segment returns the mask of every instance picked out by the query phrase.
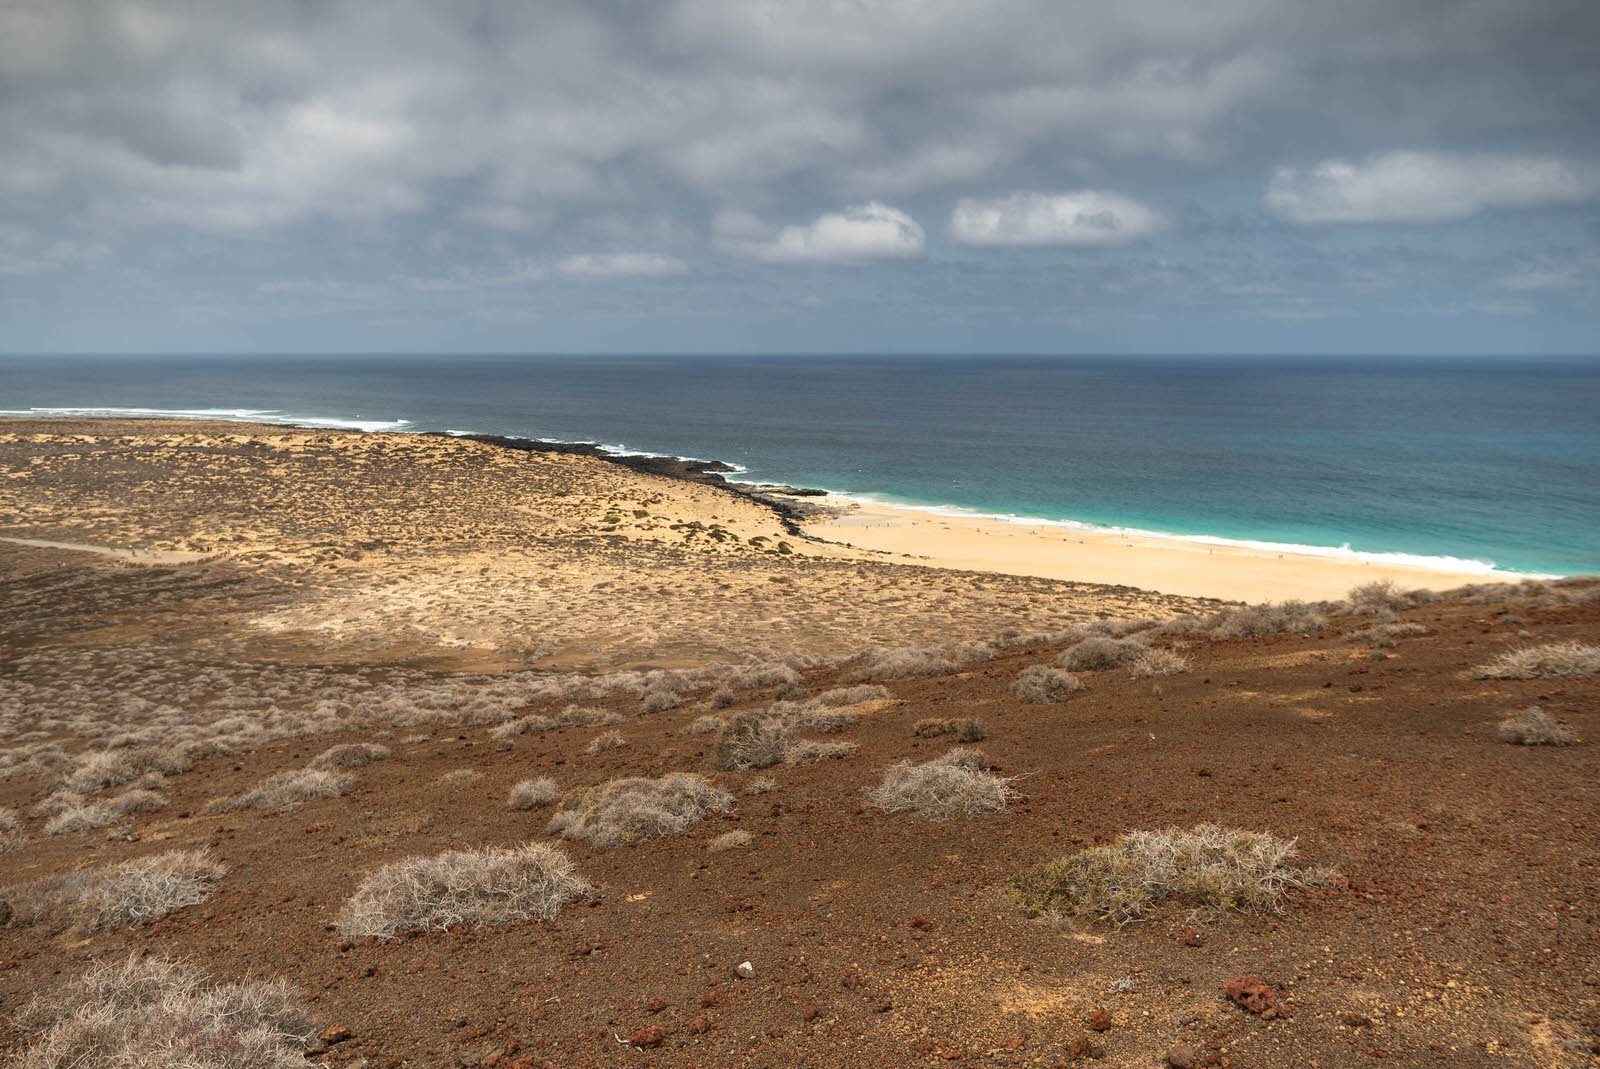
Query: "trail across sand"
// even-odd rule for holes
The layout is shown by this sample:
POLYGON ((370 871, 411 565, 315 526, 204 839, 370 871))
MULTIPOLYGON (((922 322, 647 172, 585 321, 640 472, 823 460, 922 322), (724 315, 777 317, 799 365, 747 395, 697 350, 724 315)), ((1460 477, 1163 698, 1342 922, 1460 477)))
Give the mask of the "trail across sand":
POLYGON ((165 551, 130 548, 0 536, 0 542, 42 548, 49 548, 85 552, 114 557, 141 564, 168 564, 189 563, 206 559, 206 554, 182 551, 165 551))

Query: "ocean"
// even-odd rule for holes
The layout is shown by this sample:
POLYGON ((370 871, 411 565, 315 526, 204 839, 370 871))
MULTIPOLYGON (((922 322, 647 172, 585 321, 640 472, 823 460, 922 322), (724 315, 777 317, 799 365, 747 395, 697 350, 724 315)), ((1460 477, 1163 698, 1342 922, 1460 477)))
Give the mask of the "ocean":
POLYGON ((283 356, 0 356, 0 409, 6 414, 210 416, 380 430, 473 432, 600 443, 615 449, 727 461, 747 472, 742 478, 818 487, 861 498, 1041 522, 1112 526, 1195 538, 1275 544, 1326 553, 1539 574, 1600 573, 1600 361, 1564 359, 1133 357, 283 356))

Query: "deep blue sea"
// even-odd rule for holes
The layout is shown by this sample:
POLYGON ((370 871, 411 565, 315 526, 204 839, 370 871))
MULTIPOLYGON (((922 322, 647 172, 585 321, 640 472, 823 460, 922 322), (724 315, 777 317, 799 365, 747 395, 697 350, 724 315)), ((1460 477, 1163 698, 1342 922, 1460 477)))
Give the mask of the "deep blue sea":
POLYGON ((204 414, 412 431, 453 430, 604 443, 621 449, 728 461, 747 469, 749 479, 810 485, 882 500, 1045 520, 1082 522, 1177 534, 1483 562, 1505 570, 1563 574, 1600 570, 1600 361, 1519 358, 1514 360, 1218 357, 498 357, 444 356, 0 357, 0 411, 29 412, 204 414))

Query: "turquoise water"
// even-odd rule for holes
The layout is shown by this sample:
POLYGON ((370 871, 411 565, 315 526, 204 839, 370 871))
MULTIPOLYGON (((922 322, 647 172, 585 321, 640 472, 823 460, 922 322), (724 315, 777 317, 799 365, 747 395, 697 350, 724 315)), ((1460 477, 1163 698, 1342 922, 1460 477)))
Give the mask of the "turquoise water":
POLYGON ((749 470, 747 478, 805 484, 876 499, 1046 520, 1074 521, 1196 536, 1478 562, 1478 567, 1555 574, 1600 570, 1600 362, 1547 359, 1492 360, 1305 358, 769 357, 107 356, 103 357, 0 357, 0 408, 16 414, 41 409, 201 412, 408 430, 454 430, 600 442, 631 450, 725 460, 749 470))

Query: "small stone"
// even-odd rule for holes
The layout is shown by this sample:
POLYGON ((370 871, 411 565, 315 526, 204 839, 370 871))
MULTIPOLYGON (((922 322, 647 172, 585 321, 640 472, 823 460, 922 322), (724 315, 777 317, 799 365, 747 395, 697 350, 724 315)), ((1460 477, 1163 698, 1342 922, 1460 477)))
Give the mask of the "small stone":
POLYGON ((657 1026, 647 1026, 634 1031, 629 1041, 632 1046, 643 1048, 655 1048, 661 1045, 665 1037, 664 1032, 657 1026))
POLYGON ((1200 1063, 1200 1057, 1197 1051, 1191 1046, 1187 1044, 1177 1044, 1170 1048, 1165 1055, 1165 1064, 1171 1069, 1197 1069, 1200 1063))
POLYGON ((331 1026, 321 1033, 320 1040, 325 1045, 332 1046, 350 1040, 353 1036, 353 1032, 345 1027, 331 1026))
POLYGON ((1113 1023, 1112 1018, 1108 1011, 1103 1008, 1097 1008, 1088 1017, 1087 1026, 1093 1031, 1102 1033, 1107 1031, 1111 1028, 1113 1023))
POLYGON ((1342 1020, 1344 1024, 1350 1027, 1369 1028, 1373 1026, 1373 1021, 1370 1017, 1359 1013, 1351 1012, 1343 1015, 1342 1020))
POLYGON ((754 966, 750 961, 746 960, 737 965, 734 971, 738 977, 745 979, 753 978, 755 971, 754 966))
POLYGON ((1227 997, 1237 1005, 1251 1013, 1260 1014, 1275 1007, 1277 1002, 1276 992, 1259 976, 1239 976, 1227 981, 1224 990, 1227 997))
POLYGON ((807 1006, 803 1012, 804 1019, 809 1022, 815 1020, 820 1014, 820 1010, 815 1006, 807 1006))
POLYGON ((690 1022, 690 1028, 692 1032, 699 1034, 703 1034, 709 1031, 710 1025, 708 1018, 704 1015, 699 1015, 690 1022))
POLYGON ((652 997, 646 1005, 646 1011, 653 1014, 660 1012, 665 1009, 667 1005, 665 1001, 658 997, 652 997))

